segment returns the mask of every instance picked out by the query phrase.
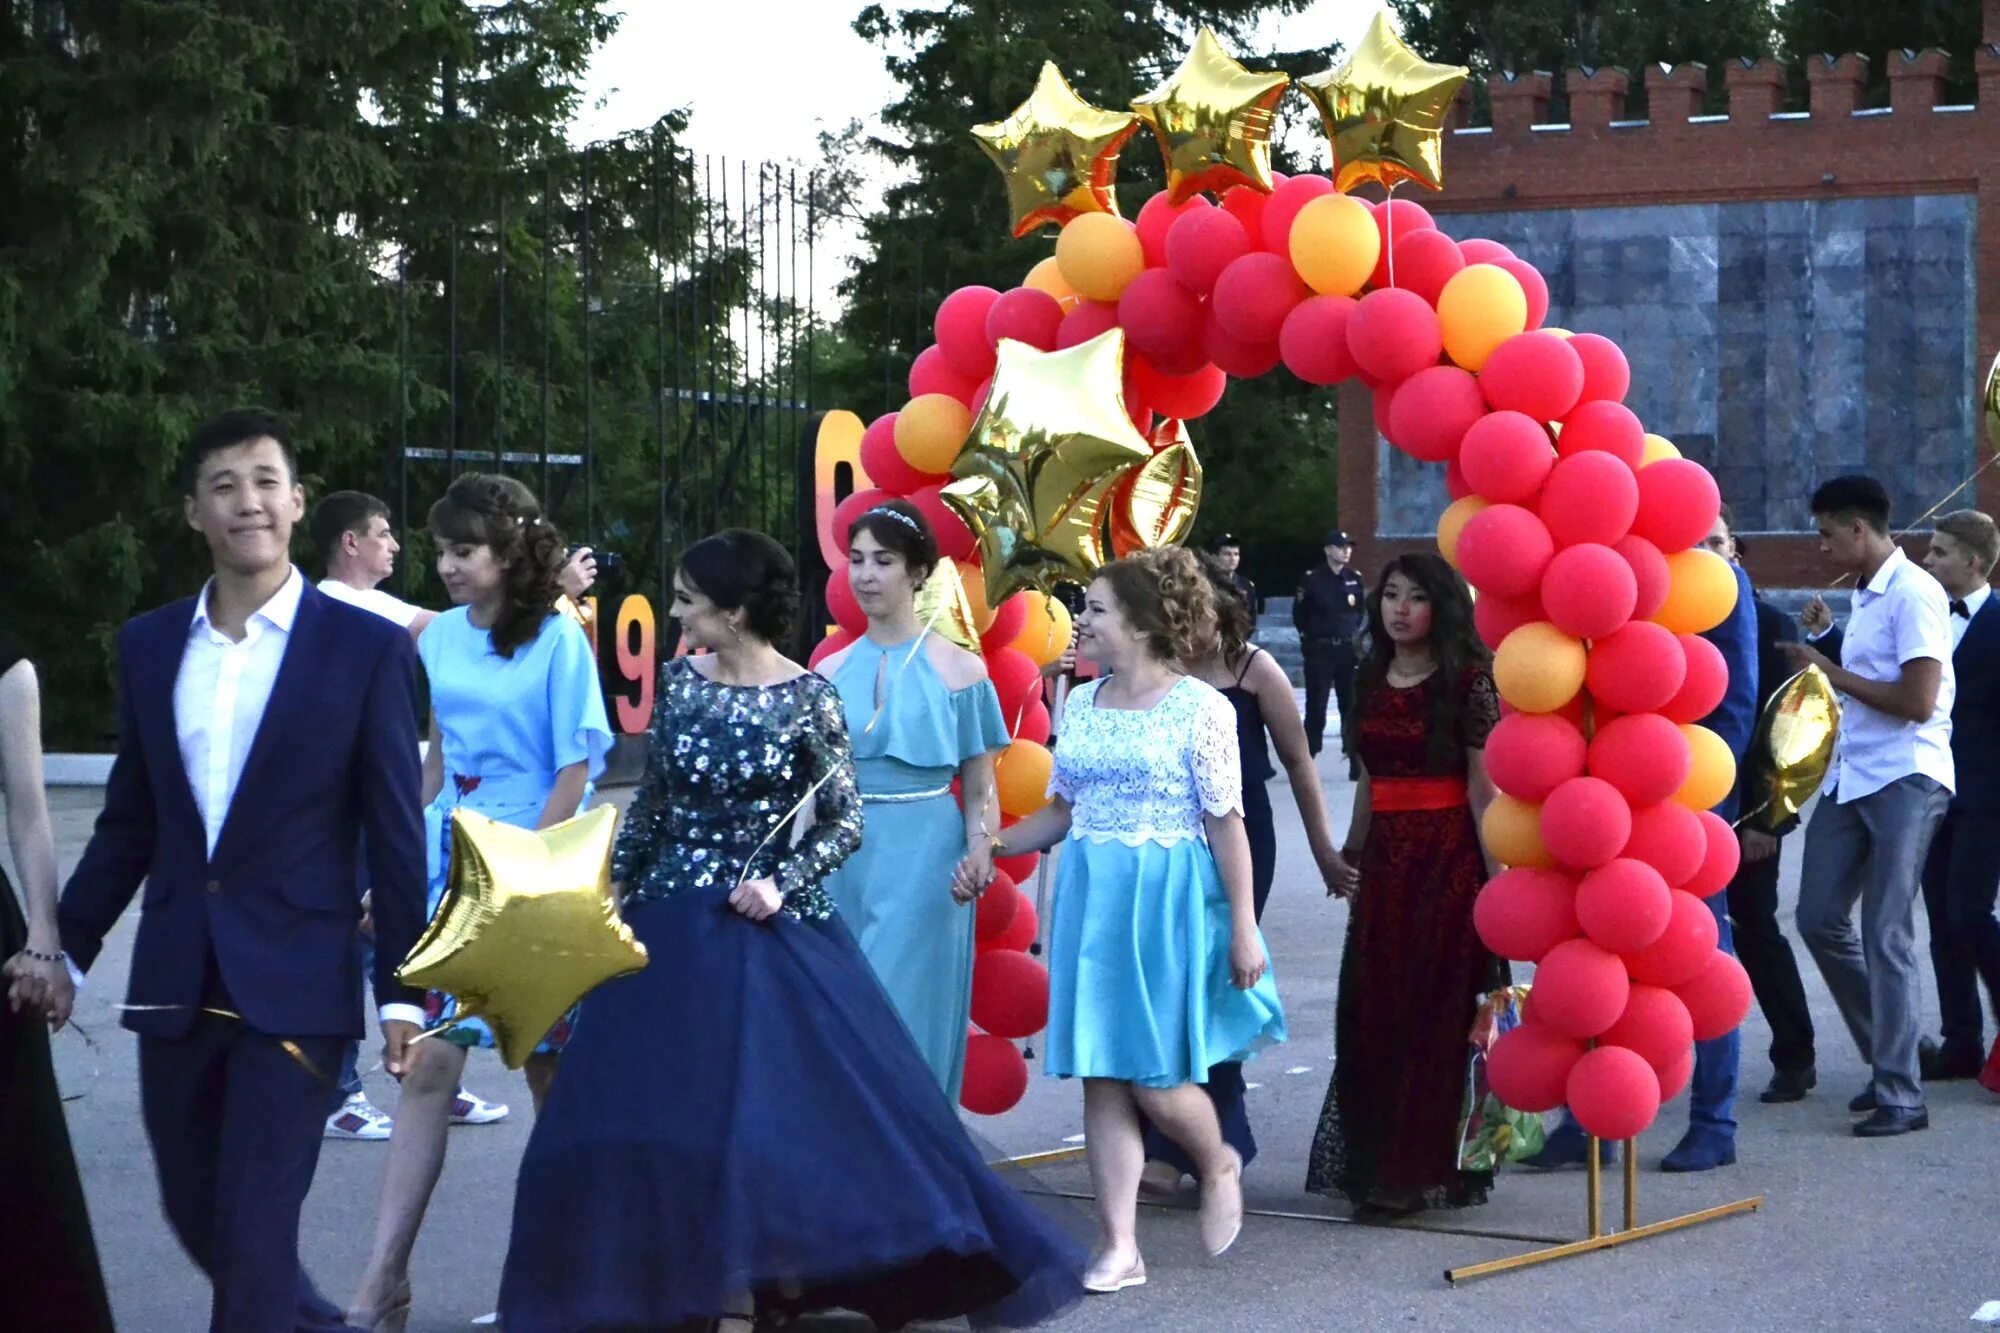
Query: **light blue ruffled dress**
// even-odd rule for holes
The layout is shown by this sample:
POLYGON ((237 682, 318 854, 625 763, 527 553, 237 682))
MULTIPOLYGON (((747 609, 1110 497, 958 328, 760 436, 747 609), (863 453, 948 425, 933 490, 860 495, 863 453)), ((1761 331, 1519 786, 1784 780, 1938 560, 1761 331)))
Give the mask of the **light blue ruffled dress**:
POLYGON ((1048 1076, 1110 1078, 1159 1089, 1206 1081, 1212 1067, 1286 1040, 1286 1025, 1271 969, 1249 991, 1235 988, 1228 959, 1233 930, 1229 906, 1206 835, 1204 816, 1244 808, 1234 710, 1221 693, 1199 680, 1183 677, 1149 710, 1098 708, 1099 681, 1074 690, 1063 713, 1049 793, 1072 803, 1072 828, 1060 851, 1050 925, 1051 1004, 1044 1063, 1048 1076))
MULTIPOLYGON (((545 805, 559 769, 584 761, 591 783, 601 776, 612 739, 595 658, 585 632, 567 616, 551 613, 534 639, 505 658, 494 650, 490 631, 472 626, 467 607, 440 613, 418 640, 419 655, 425 669, 442 750, 444 779, 440 792, 425 811, 430 882, 429 911, 435 913, 445 888, 452 810, 465 807, 500 822, 533 828, 545 805)), ((445 1036, 458 1044, 492 1046, 493 1038, 483 1021, 468 1019, 445 1036)), ((452 1018, 456 1001, 434 993, 427 1008, 434 1023, 452 1018)), ((567 1015, 537 1048, 538 1053, 559 1052, 571 1021, 567 1015)))
POLYGON ((1009 739, 994 686, 986 679, 958 690, 947 689, 923 643, 883 646, 863 637, 851 646, 830 679, 844 707, 863 803, 863 844, 827 881, 827 889, 939 1084, 955 1102, 962 1082, 975 948, 976 910, 956 903, 950 893, 951 872, 966 852, 963 814, 949 787, 965 760, 1005 746, 1009 739))

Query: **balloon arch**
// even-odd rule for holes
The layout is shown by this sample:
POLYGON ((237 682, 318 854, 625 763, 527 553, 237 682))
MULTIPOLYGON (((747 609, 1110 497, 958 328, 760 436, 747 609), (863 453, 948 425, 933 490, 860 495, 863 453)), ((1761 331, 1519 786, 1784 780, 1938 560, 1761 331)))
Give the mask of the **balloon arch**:
MULTIPOLYGON (((1422 206, 1393 197, 1402 181, 1438 186, 1437 132, 1465 71, 1421 62, 1380 19, 1345 66, 1301 83, 1326 118, 1336 174, 1286 178, 1268 170, 1270 110, 1288 80, 1237 65, 1205 30, 1182 70, 1127 115, 1087 106, 1048 65, 1032 97, 1008 120, 974 130, 1007 178, 1017 234, 1056 224, 1056 249, 1010 290, 962 287, 939 305, 933 345, 910 366, 908 403, 849 438, 858 487, 822 527, 833 571, 825 595, 838 627, 813 660, 851 641, 866 625, 845 580, 845 536, 854 516, 889 496, 905 496, 931 517, 949 564, 926 586, 927 622, 985 658, 1014 738, 999 758, 1000 805, 1009 824, 1042 805, 1051 762, 1039 670, 1068 643, 1068 614, 1049 592, 1055 581, 1084 581, 1105 559, 1184 538, 1198 502, 1202 473, 1185 425, 1212 410, 1230 381, 1285 369, 1314 386, 1359 379, 1374 392, 1376 431, 1414 458, 1445 465, 1452 502, 1438 526, 1439 550, 1470 582, 1505 713, 1484 752, 1498 795, 1481 830, 1503 871, 1482 889, 1474 913, 1481 939, 1500 956, 1538 965, 1524 1023, 1498 1040, 1487 1065, 1495 1094, 1522 1111, 1570 1105, 1587 1130, 1607 1140, 1634 1137, 1691 1078, 1692 1042, 1730 1031, 1746 1014, 1751 991, 1703 900, 1725 888, 1739 856, 1733 830, 1709 810, 1733 789, 1735 763, 1724 741, 1701 725, 1728 685, 1721 653, 1699 636, 1730 616, 1738 589, 1727 563, 1698 546, 1720 512, 1716 482, 1622 404, 1632 376, 1610 339, 1544 327, 1549 291, 1537 270, 1495 241, 1447 237, 1422 206), (1143 121, 1160 138, 1170 181, 1131 222, 1117 216, 1109 181, 1118 149, 1143 121), (1391 191, 1379 204, 1343 192, 1368 180, 1391 191)), ((1048 974, 1028 952, 1040 926, 1022 889, 1039 859, 1011 857, 981 905, 963 1105, 983 1115, 1009 1110, 1026 1090, 1027 1064, 1015 1044, 1047 1024, 1048 974)))

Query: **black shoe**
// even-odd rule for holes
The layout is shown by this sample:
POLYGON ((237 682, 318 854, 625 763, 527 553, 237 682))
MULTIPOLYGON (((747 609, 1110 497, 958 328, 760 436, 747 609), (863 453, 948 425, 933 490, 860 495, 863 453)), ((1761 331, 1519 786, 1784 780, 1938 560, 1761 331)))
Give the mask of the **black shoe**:
POLYGON ((1872 1084, 1849 1102, 1848 1109, 1850 1113, 1861 1114, 1877 1111, 1878 1105, 1872 1084))
POLYGON ((1930 1127, 1927 1109, 1921 1106, 1916 1108, 1893 1107, 1879 1107, 1870 1116, 1853 1127, 1853 1133, 1859 1137, 1873 1138, 1897 1136, 1930 1127))
POLYGON ((1976 1079, 1983 1068, 1984 1056, 1977 1048, 1969 1049, 1924 1038, 1919 1044, 1919 1065, 1921 1078, 1926 1082, 1976 1079))
POLYGON ((1816 1070, 1812 1065, 1800 1069, 1774 1071, 1771 1081, 1760 1097, 1761 1101, 1768 1104, 1791 1103, 1801 1101, 1816 1085, 1816 1070))

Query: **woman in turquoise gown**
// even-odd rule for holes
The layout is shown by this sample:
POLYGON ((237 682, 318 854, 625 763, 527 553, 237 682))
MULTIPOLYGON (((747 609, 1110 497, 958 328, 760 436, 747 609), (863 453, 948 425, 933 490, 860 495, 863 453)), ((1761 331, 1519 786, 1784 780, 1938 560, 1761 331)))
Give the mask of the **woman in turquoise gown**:
POLYGON ((990 875, 990 835, 999 829, 993 755, 1010 739, 994 689, 979 658, 932 633, 915 615, 915 596, 938 562, 936 537, 918 509, 897 499, 863 513, 850 528, 849 583, 869 622, 866 636, 824 660, 819 669, 841 696, 865 811, 862 845, 827 882, 834 901, 942 1089, 956 1102, 963 1076, 975 947, 975 915, 967 895, 953 888, 953 867, 972 850, 990 875), (952 779, 961 779, 963 808, 952 798, 952 779))

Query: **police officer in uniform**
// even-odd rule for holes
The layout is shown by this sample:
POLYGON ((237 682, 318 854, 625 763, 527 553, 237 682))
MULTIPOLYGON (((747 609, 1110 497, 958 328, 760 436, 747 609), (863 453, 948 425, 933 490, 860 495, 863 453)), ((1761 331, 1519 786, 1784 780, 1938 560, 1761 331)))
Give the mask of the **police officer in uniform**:
MULTIPOLYGON (((1305 727, 1310 753, 1319 755, 1326 723, 1329 690, 1334 691, 1342 714, 1352 705, 1358 659, 1358 643, 1366 623, 1366 586, 1362 577, 1349 568, 1353 542, 1343 530, 1328 531, 1323 546, 1325 561, 1305 572, 1294 595, 1293 615, 1302 643, 1305 678, 1305 727)), ((1352 774, 1352 757, 1343 741, 1352 774)))
POLYGON ((1264 609, 1260 594, 1254 582, 1240 571, 1242 554, 1240 542, 1233 534, 1224 533, 1213 543, 1212 550, 1218 563, 1228 577, 1229 581, 1242 596, 1254 616, 1261 616, 1264 609))

